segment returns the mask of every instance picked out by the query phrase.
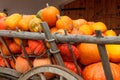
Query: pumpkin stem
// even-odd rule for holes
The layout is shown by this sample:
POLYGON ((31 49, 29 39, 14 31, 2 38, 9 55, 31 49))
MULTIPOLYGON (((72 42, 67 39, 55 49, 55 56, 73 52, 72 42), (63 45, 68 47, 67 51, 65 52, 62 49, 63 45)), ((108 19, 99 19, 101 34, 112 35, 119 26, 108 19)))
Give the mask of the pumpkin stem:
POLYGON ((57 13, 57 18, 60 19, 60 15, 58 14, 57 13))
POLYGON ((46 7, 49 7, 49 5, 50 4, 46 3, 46 7))

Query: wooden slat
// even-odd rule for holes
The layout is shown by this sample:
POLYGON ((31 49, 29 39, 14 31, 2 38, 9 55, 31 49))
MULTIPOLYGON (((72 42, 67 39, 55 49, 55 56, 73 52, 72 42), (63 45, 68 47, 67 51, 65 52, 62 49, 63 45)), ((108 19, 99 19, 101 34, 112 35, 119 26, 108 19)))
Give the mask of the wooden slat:
MULTIPOLYGON (((71 17, 73 19, 83 18, 87 20, 88 21, 99 21, 103 22, 107 25, 108 29, 117 28, 115 27, 120 28, 120 0, 76 0, 74 1, 73 2, 68 4, 64 6, 65 9, 68 8, 66 9, 71 8, 84 8, 84 10, 80 9, 82 10, 77 10, 79 9, 75 10, 76 9, 72 10, 63 11, 60 13, 64 13, 61 15, 67 15, 71 17)), ((119 31, 116 33, 120 33, 119 31)))

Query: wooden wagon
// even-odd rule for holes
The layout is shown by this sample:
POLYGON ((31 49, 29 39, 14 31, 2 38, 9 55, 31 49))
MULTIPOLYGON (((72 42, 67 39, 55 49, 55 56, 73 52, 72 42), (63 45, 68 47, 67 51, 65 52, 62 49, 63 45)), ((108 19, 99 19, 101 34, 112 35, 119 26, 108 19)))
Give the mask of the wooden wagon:
MULTIPOLYGON (((9 30, 1 30, 0 33, 0 40, 4 46, 6 46, 8 50, 11 54, 11 56, 5 56, 1 53, 4 60, 6 61, 6 57, 9 57, 14 60, 15 55, 12 54, 8 46, 3 37, 15 37, 20 38, 21 42, 21 46, 24 52, 25 57, 28 61, 30 64, 29 57, 36 57, 34 56, 29 56, 27 55, 23 45, 22 44, 22 40, 25 39, 29 39, 40 40, 47 41, 49 43, 50 47, 51 48, 46 50, 48 50, 48 54, 49 58, 51 58, 51 54, 50 56, 49 52, 52 53, 53 57, 56 61, 57 65, 46 65, 33 68, 25 73, 23 74, 20 73, 15 70, 10 68, 9 64, 8 63, 7 67, 0 67, 0 76, 6 79, 11 80, 47 80, 45 76, 41 73, 45 72, 49 72, 53 73, 57 75, 54 79, 52 78, 51 80, 84 80, 79 72, 77 65, 78 65, 76 61, 71 48, 71 44, 74 43, 86 42, 87 43, 93 43, 97 44, 101 59, 102 63, 106 78, 106 80, 113 80, 113 77, 110 68, 110 66, 107 53, 105 48, 105 44, 115 44, 120 43, 120 38, 119 36, 113 37, 104 37, 102 36, 100 31, 96 31, 96 36, 80 35, 77 34, 69 35, 65 32, 65 35, 57 34, 51 34, 50 30, 46 22, 43 22, 41 23, 43 30, 44 33, 39 33, 29 32, 21 31, 21 32, 9 30), (64 67, 64 63, 62 59, 60 53, 59 55, 59 50, 56 45, 56 43, 60 43, 59 42, 63 43, 67 43, 70 51, 71 55, 73 61, 76 66, 76 68, 79 74, 76 74, 64 67)), ((38 56, 41 57, 42 57, 42 55, 38 56)))

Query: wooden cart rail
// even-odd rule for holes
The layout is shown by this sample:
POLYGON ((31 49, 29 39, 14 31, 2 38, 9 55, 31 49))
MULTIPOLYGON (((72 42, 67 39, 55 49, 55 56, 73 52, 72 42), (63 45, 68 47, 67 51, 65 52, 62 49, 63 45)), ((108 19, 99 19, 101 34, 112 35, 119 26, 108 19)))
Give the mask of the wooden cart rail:
MULTIPOLYGON (((105 44, 116 44, 120 43, 120 36, 107 36, 99 38, 95 36, 85 35, 74 34, 68 35, 54 34, 52 34, 55 39, 59 42, 83 42, 90 43, 105 44)), ((24 31, 20 32, 9 30, 0 30, 0 36, 13 37, 17 37, 23 39, 29 39, 40 40, 38 39, 43 40, 45 39, 45 37, 44 33, 40 33, 30 32, 26 32, 24 31)))

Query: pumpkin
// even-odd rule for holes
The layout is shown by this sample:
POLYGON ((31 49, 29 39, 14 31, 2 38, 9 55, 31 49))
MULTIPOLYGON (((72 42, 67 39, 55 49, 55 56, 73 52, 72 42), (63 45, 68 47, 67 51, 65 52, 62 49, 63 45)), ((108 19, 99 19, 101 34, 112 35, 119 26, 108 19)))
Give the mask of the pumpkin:
POLYGON ((95 33, 95 30, 100 30, 101 32, 105 32, 107 30, 107 26, 102 22, 96 22, 92 24, 92 28, 94 31, 95 33))
POLYGON ((53 28, 50 28, 51 33, 53 33, 57 31, 59 29, 55 27, 51 27, 53 28))
POLYGON ((28 40, 28 46, 31 50, 33 53, 34 51, 40 43, 36 40, 28 40))
POLYGON ((37 32, 42 31, 42 28, 40 24, 42 22, 41 19, 37 18, 34 18, 30 20, 29 24, 29 28, 31 32, 37 32))
POLYGON ((71 34, 84 34, 84 33, 75 28, 74 27, 70 33, 71 34))
MULTIPOLYGON (((71 55, 70 51, 68 47, 68 44, 58 44, 58 48, 60 51, 61 57, 62 57, 64 61, 73 61, 71 55)), ((76 60, 79 58, 81 53, 79 51, 76 46, 72 45, 71 46, 71 47, 73 54, 74 55, 76 60)))
POLYGON ((1 19, 0 20, 0 30, 6 30, 7 29, 7 25, 5 23, 5 19, 7 18, 3 18, 1 19))
POLYGON ((90 25, 86 24, 81 25, 78 29, 79 31, 86 35, 92 35, 93 33, 93 31, 90 25))
POLYGON ((40 17, 42 21, 43 21, 47 22, 50 27, 54 26, 56 23, 57 19, 57 15, 61 14, 60 13, 60 12, 56 7, 52 6, 48 6, 44 8, 37 13, 37 17, 40 17))
POLYGON ((11 14, 10 17, 9 15, 5 21, 5 23, 8 27, 9 29, 16 30, 16 28, 19 22, 22 18, 22 15, 18 13, 13 13, 15 14, 11 14))
POLYGON ((110 61, 115 62, 120 62, 120 44, 106 44, 106 49, 108 52, 110 59, 110 61))
POLYGON ((29 29, 29 23, 31 19, 35 18, 35 16, 33 15, 23 15, 21 20, 19 21, 18 25, 17 25, 19 29, 26 31, 30 30, 29 29))
POLYGON ((3 58, 0 56, 0 66, 2 67, 6 67, 6 64, 3 58))
POLYGON ((43 53, 45 50, 44 44, 43 44, 42 40, 39 40, 39 44, 34 51, 34 52, 35 55, 39 55, 43 53))
MULTIPOLYGON (((1 49, 4 55, 6 56, 10 55, 10 54, 7 48, 1 43, 1 49)), ((4 38, 7 44, 10 45, 13 41, 8 39, 6 36, 5 38, 4 38)))
POLYGON ((28 63, 27 59, 20 56, 18 57, 17 57, 15 65, 15 69, 19 72, 22 73, 24 73, 32 68, 30 66, 28 63))
POLYGON ((1 49, 3 53, 3 54, 7 56, 7 55, 11 55, 10 54, 7 48, 3 45, 2 44, 1 49))
MULTIPOLYGON (((38 58, 34 59, 33 63, 33 67, 35 67, 45 65, 50 65, 51 63, 49 58, 43 58, 37 59, 38 58)), ((55 75, 51 73, 47 72, 44 72, 44 76, 45 75, 47 79, 53 78, 55 75)))
POLYGON ((78 60, 81 64, 86 65, 92 64, 93 63, 101 61, 100 60, 99 52, 96 44, 86 43, 80 43, 77 47, 80 53, 81 53, 80 56, 79 60, 78 60))
POLYGON ((105 36, 117 36, 116 32, 112 30, 108 30, 104 32, 105 36))
POLYGON ((73 20, 73 24, 74 28, 78 29, 82 24, 87 24, 87 21, 84 19, 75 19, 77 20, 73 20))
MULTIPOLYGON (((32 54, 33 54, 33 53, 30 47, 26 46, 25 48, 26 54, 29 54, 27 55, 32 54)), ((24 51, 22 49, 22 56, 24 56, 24 51)))
MULTIPOLYGON (((65 34, 65 30, 63 29, 58 29, 58 30, 53 33, 56 33, 61 34, 65 34)), ((67 34, 70 34, 67 32, 66 30, 67 34)))
POLYGON ((17 54, 17 53, 21 53, 22 48, 20 47, 22 46, 18 45, 14 42, 13 42, 9 44, 9 47, 12 53, 17 54))
POLYGON ((7 16, 4 12, 0 12, 0 19, 3 18, 7 16))
MULTIPOLYGON (((103 67, 101 62, 97 62, 99 63, 96 63, 89 65, 85 67, 82 73, 84 73, 82 75, 84 79, 85 80, 106 80, 104 72, 103 67)), ((110 65, 113 77, 113 80, 120 80, 120 68, 117 64, 113 63, 110 62, 110 65)))
POLYGON ((10 60, 9 62, 12 69, 15 69, 15 62, 14 64, 13 60, 10 60))
MULTIPOLYGON (((66 68, 67 68, 77 74, 78 74, 75 64, 72 62, 64 62, 66 68)), ((81 74, 82 72, 82 70, 80 66, 77 66, 79 71, 80 71, 81 74)))
POLYGON ((91 26, 96 22, 88 21, 87 24, 91 26))
POLYGON ((67 16, 59 16, 58 14, 58 19, 56 23, 56 27, 59 29, 66 29, 69 33, 73 28, 73 22, 71 18, 67 16))

